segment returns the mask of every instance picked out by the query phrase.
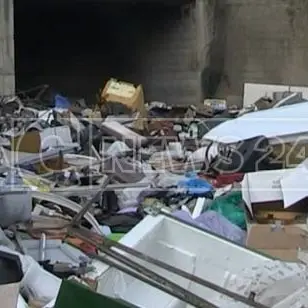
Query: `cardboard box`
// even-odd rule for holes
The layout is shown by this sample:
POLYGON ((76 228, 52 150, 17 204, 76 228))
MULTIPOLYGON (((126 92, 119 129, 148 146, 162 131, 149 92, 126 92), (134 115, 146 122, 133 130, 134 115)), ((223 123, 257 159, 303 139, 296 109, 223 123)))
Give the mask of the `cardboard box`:
MULTIPOLYGON (((269 220, 284 220, 285 213, 291 213, 297 218, 300 214, 305 215, 308 211, 307 202, 308 191, 305 187, 308 182, 308 170, 307 173, 307 182, 300 184, 303 180, 303 175, 298 168, 295 169, 288 169, 265 171, 250 173, 245 174, 242 183, 242 192, 243 200, 247 208, 250 220, 258 222, 258 218, 260 218, 264 224, 265 213, 269 213, 269 220)), ((289 214, 289 218, 285 220, 290 220, 291 215, 289 214)))
POLYGON ((33 153, 37 153, 40 151, 41 147, 41 141, 40 132, 38 131, 33 131, 31 132, 26 132, 26 133, 22 135, 14 136, 11 141, 11 151, 18 152, 33 153))
POLYGON ((271 210, 261 211, 259 210, 255 215, 252 220, 249 220, 248 223, 252 221, 253 222, 257 222, 261 224, 277 221, 283 222, 284 224, 289 225, 287 224, 301 223, 305 224, 307 219, 307 215, 306 213, 298 212, 287 212, 283 211, 271 210))
POLYGON ((245 174, 242 184, 242 196, 249 213, 248 222, 248 229, 246 245, 250 248, 256 249, 275 258, 281 259, 285 261, 298 261, 298 249, 307 250, 308 246, 307 220, 308 204, 308 192, 307 188, 308 180, 308 159, 294 169, 288 169, 258 172, 245 174))
POLYGON ((298 261, 298 249, 308 249, 308 234, 306 230, 306 225, 282 225, 258 224, 254 224, 249 227, 247 237, 246 245, 250 248, 255 249, 274 258, 280 259, 284 261, 298 261))
POLYGON ((110 103, 114 102, 123 104, 133 112, 139 112, 139 117, 135 123, 135 128, 139 130, 143 130, 143 129, 147 128, 147 112, 144 101, 144 95, 142 85, 135 86, 134 84, 116 80, 117 79, 110 79, 106 84, 104 88, 101 92, 100 99, 101 106, 103 106, 104 102, 110 102, 110 103))

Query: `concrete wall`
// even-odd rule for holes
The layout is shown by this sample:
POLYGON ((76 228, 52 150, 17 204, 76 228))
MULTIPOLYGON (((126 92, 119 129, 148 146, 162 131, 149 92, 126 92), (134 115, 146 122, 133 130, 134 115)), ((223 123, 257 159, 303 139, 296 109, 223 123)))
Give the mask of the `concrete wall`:
POLYGON ((195 7, 190 5, 180 7, 176 9, 174 18, 171 18, 169 23, 163 25, 155 31, 155 35, 152 39, 149 49, 145 56, 146 60, 145 68, 147 72, 145 76, 146 95, 153 100, 158 100, 167 102, 173 104, 180 104, 184 105, 195 104, 198 100, 198 89, 199 85, 198 80, 197 38, 195 12, 195 7))
POLYGON ((224 74, 227 78, 228 82, 222 82, 218 91, 218 95, 242 95, 243 82, 254 82, 279 84, 308 85, 308 0, 227 0, 225 6, 225 19, 226 25, 224 33, 221 34, 224 39, 225 46, 224 51, 224 74))
POLYGON ((14 25, 13 20, 14 16, 13 11, 13 0, 0 0, 0 95, 6 95, 14 93, 15 89, 15 83, 14 60, 14 25))
POLYGON ((152 43, 152 50, 148 55, 147 59, 148 63, 147 67, 151 67, 147 76, 147 86, 151 98, 168 102, 172 104, 176 104, 185 105, 202 103, 207 91, 207 86, 203 84, 206 83, 212 78, 206 75, 207 80, 204 80, 204 72, 208 73, 217 70, 223 62, 219 57, 219 53, 218 49, 222 47, 220 39, 214 40, 214 27, 216 15, 220 15, 220 11, 216 9, 220 7, 220 0, 215 1, 203 0, 195 0, 193 4, 181 6, 179 15, 175 23, 173 18, 169 24, 164 26, 162 30, 157 32, 156 39, 152 43), (214 59, 210 56, 215 53, 214 59))
POLYGON ((225 62, 226 20, 226 9, 225 0, 198 0, 197 2, 202 3, 203 18, 203 22, 200 22, 200 26, 202 25, 205 30, 203 37, 203 43, 201 55, 203 58, 200 69, 200 75, 201 91, 203 98, 211 98, 215 97, 221 81, 227 80, 227 79, 224 73, 225 62))

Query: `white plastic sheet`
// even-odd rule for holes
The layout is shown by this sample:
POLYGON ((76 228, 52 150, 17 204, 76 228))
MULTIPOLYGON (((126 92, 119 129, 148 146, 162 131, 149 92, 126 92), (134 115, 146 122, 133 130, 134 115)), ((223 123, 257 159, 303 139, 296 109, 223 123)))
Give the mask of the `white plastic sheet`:
POLYGON ((211 130, 203 136, 203 139, 212 140, 221 143, 231 143, 259 136, 264 136, 268 138, 273 138, 279 140, 279 137, 294 135, 304 133, 308 131, 307 121, 306 121, 308 114, 308 103, 304 102, 288 106, 249 113, 235 119, 229 120, 222 123, 211 130))
POLYGON ((0 250, 17 255, 20 259, 24 276, 21 282, 20 289, 22 294, 29 298, 34 298, 40 301, 47 303, 51 301, 57 297, 60 287, 61 283, 61 279, 46 271, 31 257, 26 255, 21 254, 4 246, 0 246, 0 250))

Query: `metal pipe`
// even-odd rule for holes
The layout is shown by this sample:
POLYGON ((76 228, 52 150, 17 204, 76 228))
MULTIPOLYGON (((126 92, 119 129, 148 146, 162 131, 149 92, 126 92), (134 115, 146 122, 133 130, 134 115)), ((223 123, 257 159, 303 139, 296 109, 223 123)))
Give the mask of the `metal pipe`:
MULTIPOLYGON (((135 278, 166 293, 179 299, 186 303, 191 304, 195 307, 202 308, 219 308, 211 303, 207 303, 205 300, 199 304, 194 302, 190 303, 190 299, 186 296, 188 291, 184 289, 183 294, 182 292, 178 292, 173 289, 171 289, 165 284, 161 284, 158 282, 141 274, 126 267, 121 265, 118 263, 111 260, 106 257, 102 256, 89 254, 89 256, 99 260, 100 261, 108 265, 117 269, 126 274, 135 278)), ((197 296, 196 295, 192 293, 193 296, 197 296)))
POLYGON ((41 261, 45 261, 45 257, 46 245, 46 237, 45 233, 42 233, 41 236, 39 244, 39 260, 41 261))
MULTIPOLYGON (((83 207, 79 204, 59 195, 53 193, 49 193, 37 191, 31 191, 32 198, 47 201, 63 207, 69 209, 77 214, 82 208, 83 207)), ((100 225, 91 213, 85 213, 85 218, 91 225, 98 234, 101 234, 100 225)))
MULTIPOLYGON (((102 185, 93 185, 89 186, 78 186, 62 187, 52 188, 51 192, 65 197, 74 196, 83 196, 92 195, 102 191, 101 186, 102 185)), ((149 182, 145 183, 128 183, 108 184, 105 188, 105 190, 121 190, 127 188, 140 188, 145 187, 145 188, 153 184, 149 182)))
POLYGON ((159 284, 167 287, 173 292, 183 301, 196 307, 201 308, 205 307, 212 308, 216 308, 217 306, 204 299, 182 287, 149 269, 148 267, 141 265, 129 259, 128 257, 106 248, 102 250, 102 252, 125 265, 140 273, 146 277, 155 281, 159 284))

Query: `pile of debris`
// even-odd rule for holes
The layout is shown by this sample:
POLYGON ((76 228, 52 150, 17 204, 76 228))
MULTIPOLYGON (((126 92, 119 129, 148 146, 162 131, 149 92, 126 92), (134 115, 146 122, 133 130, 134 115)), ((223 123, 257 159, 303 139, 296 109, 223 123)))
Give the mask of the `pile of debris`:
POLYGON ((308 161, 302 151, 308 144, 305 139, 308 130, 305 119, 308 114, 308 104, 299 93, 276 94, 271 98, 259 98, 253 108, 245 106, 243 110, 228 106, 225 100, 206 100, 203 106, 170 106, 161 102, 145 103, 142 86, 110 79, 100 93, 96 106, 89 106, 81 99, 70 99, 53 92, 48 86, 39 87, 13 97, 1 98, 0 145, 1 155, 0 178, 1 215, 0 220, 0 260, 2 283, 0 287, 6 307, 34 307, 59 308, 71 305, 97 307, 171 307, 175 308, 194 307, 308 307, 307 288, 307 215, 306 202, 308 195, 306 184, 308 161))

